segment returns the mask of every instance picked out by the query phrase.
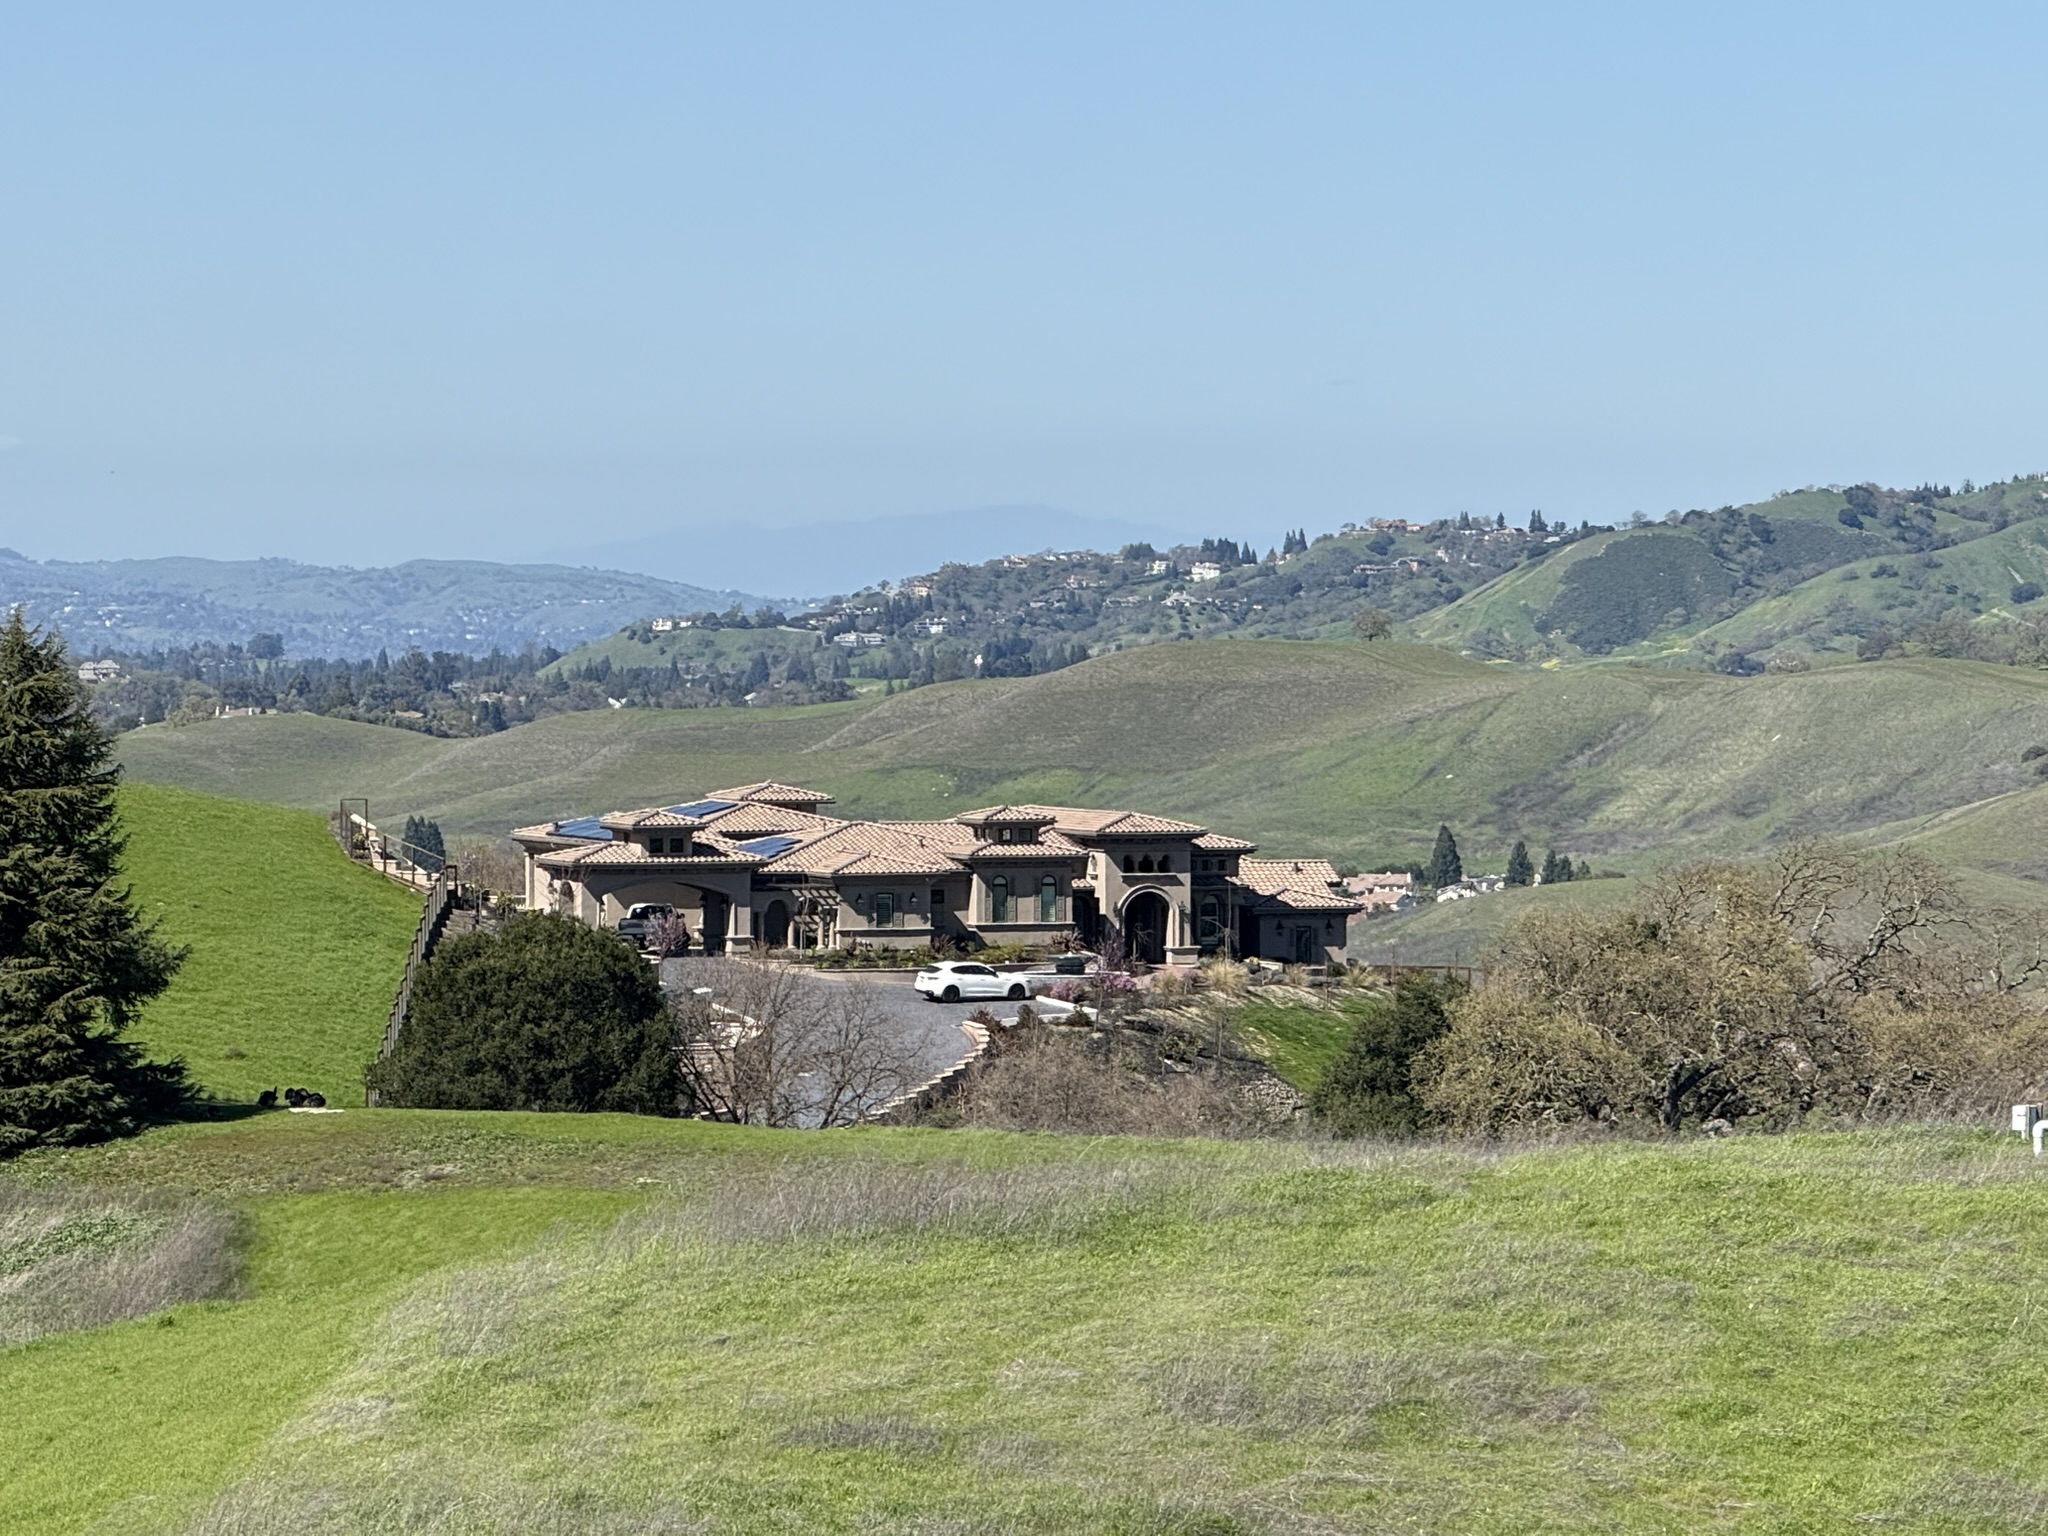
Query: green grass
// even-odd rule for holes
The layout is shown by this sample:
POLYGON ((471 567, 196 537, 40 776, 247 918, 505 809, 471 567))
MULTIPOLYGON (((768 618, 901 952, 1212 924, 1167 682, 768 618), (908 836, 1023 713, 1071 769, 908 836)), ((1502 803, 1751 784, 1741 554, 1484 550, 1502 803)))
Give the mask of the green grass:
POLYGON ((1427 902, 1406 912, 1353 922, 1347 953, 1350 959, 1373 964, 1462 965, 1474 963, 1514 918, 1532 911, 1598 911, 1633 900, 1641 891, 1640 881, 1625 878, 1576 881, 1544 887, 1510 888, 1497 893, 1446 903, 1427 902))
POLYGON ((1252 1050, 1267 1061, 1282 1078, 1304 1092, 1313 1092, 1330 1063, 1343 1052, 1361 1015, 1375 1003, 1372 999, 1349 993, 1336 993, 1320 1004, 1276 1002, 1254 996, 1232 1015, 1231 1026, 1252 1050))
POLYGON ((132 782, 119 793, 129 843, 124 869, 138 906, 170 942, 190 947, 189 956, 166 994, 146 1006, 133 1033, 155 1056, 184 1056, 199 1086, 245 1103, 266 1087, 300 1086, 319 1090, 336 1103, 360 1102, 362 1065, 375 1053, 420 912, 420 898, 345 859, 319 816, 281 807, 132 782))
POLYGON ((717 1530, 1698 1532, 2005 1531, 2038 1523, 2048 1490, 2037 1376, 2048 1259, 2048 1182, 2019 1139, 1986 1131, 1922 1130, 1500 1152, 1148 1144, 927 1132, 811 1136, 618 1119, 355 1112, 177 1129, 121 1148, 29 1158, 6 1177, 183 1190, 234 1203, 249 1223, 248 1295, 0 1352, 0 1532, 717 1530))

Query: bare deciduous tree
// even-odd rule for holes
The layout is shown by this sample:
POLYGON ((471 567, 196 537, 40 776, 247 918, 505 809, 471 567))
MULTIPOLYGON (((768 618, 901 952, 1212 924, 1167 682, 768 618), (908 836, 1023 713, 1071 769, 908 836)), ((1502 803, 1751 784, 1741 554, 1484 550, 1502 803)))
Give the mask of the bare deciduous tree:
POLYGON ((917 1063, 906 1033, 889 1018, 870 982, 826 982, 802 970, 724 959, 701 966, 691 976, 697 987, 674 1006, 677 1038, 693 1100, 701 1113, 738 1123, 782 1127, 842 1127, 857 1123, 917 1082, 917 1063))

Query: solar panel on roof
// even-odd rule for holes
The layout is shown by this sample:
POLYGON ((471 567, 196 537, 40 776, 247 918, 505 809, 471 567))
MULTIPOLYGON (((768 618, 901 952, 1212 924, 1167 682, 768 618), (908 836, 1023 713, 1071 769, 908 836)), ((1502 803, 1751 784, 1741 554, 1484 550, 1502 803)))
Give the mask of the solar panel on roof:
POLYGON ((747 854, 765 858, 773 858, 787 851, 803 840, 799 837, 787 835, 773 835, 736 843, 737 847, 747 854))
POLYGON ((739 802, 710 798, 687 804, 665 807, 668 813, 695 818, 699 818, 730 808, 739 802))
POLYGON ((610 831, 602 826, 599 817, 584 817, 555 823, 554 831, 558 835, 588 840, 608 841, 612 836, 610 831))

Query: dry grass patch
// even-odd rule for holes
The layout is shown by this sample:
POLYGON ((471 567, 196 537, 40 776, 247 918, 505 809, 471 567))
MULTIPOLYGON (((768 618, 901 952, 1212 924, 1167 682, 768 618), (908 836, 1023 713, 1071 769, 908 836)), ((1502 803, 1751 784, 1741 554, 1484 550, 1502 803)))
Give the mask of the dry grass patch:
POLYGON ((116 1199, 86 1191, 32 1190, 0 1184, 0 1346, 20 1344, 40 1337, 146 1316, 178 1304, 215 1298, 228 1292, 235 1278, 234 1217, 223 1209, 191 1203, 116 1199))

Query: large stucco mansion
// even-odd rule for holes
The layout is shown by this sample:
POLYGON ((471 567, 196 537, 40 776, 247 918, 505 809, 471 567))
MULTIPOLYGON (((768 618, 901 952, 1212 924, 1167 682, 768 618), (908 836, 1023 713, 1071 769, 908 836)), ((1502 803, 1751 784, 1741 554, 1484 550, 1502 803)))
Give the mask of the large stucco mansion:
POLYGON ((705 949, 878 946, 907 948, 931 942, 1055 945, 1074 933, 1089 943, 1120 934, 1133 957, 1152 964, 1187 963, 1209 954, 1316 962, 1342 958, 1349 918, 1361 909, 1327 861, 1254 859, 1255 845, 1188 822, 1140 812, 1031 805, 998 805, 938 821, 860 821, 826 815, 831 796, 784 783, 764 782, 710 792, 691 802, 518 828, 512 835, 524 851, 527 907, 573 915, 594 926, 615 926, 635 903, 665 903, 679 910, 705 949))

